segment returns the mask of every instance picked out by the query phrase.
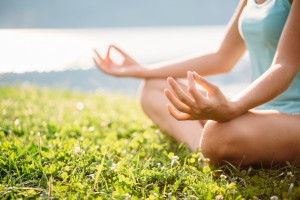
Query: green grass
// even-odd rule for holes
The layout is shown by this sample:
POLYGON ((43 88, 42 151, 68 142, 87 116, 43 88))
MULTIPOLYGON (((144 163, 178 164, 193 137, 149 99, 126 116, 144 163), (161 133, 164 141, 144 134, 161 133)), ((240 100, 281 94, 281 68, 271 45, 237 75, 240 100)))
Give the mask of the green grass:
POLYGON ((211 166, 202 167, 204 160, 200 158, 200 153, 190 153, 184 145, 177 144, 162 134, 143 114, 136 99, 119 95, 112 95, 101 93, 78 93, 66 91, 59 91, 30 87, 0 87, 0 195, 3 199, 36 198, 47 199, 51 198, 58 199, 154 199, 222 199, 272 199, 280 198, 295 199, 300 198, 300 169, 289 165, 268 169, 254 169, 250 168, 242 169, 229 165, 219 168, 211 166))

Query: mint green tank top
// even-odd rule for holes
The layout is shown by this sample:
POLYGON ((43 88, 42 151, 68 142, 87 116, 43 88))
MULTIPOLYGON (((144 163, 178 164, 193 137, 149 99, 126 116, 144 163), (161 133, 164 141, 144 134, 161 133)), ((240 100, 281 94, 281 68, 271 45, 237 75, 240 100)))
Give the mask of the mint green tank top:
MULTIPOLYGON (((246 44, 250 56, 251 66, 251 80, 253 81, 262 75, 271 66, 277 47, 280 37, 290 11, 291 6, 289 0, 266 0, 263 4, 258 4, 253 0, 248 0, 239 19, 239 31, 246 44)), ((266 110, 277 110, 281 112, 292 113, 300 113, 300 73, 299 71, 287 90, 271 101, 255 109, 266 110)))

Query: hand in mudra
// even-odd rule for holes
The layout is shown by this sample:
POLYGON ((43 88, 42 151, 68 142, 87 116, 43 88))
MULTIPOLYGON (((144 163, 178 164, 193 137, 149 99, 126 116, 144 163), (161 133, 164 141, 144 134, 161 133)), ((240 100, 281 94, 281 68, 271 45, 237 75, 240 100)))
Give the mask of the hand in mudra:
POLYGON ((118 77, 139 77, 141 74, 145 69, 136 61, 126 53, 116 46, 114 45, 110 45, 107 51, 107 54, 105 58, 101 57, 99 53, 95 50, 96 56, 95 58, 94 56, 94 61, 97 67, 103 72, 109 75, 115 76, 118 77), (121 64, 117 64, 111 57, 111 52, 112 50, 116 50, 123 58, 123 60, 121 64))
POLYGON ((165 94, 172 104, 167 104, 168 111, 175 119, 180 120, 206 120, 227 121, 231 119, 232 110, 233 108, 231 102, 226 99, 226 98, 219 88, 211 83, 201 76, 194 72, 188 72, 187 78, 188 80, 188 93, 184 92, 179 85, 173 78, 169 77, 167 80, 173 91, 165 88, 165 94), (206 95, 204 95, 196 89, 196 83, 202 86, 206 91, 206 95))

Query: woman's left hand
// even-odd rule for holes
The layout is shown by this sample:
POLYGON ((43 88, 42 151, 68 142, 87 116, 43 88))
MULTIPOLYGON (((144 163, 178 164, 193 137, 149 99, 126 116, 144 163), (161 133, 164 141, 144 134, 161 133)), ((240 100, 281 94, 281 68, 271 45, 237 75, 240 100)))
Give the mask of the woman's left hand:
POLYGON ((208 119, 222 122, 230 120, 234 117, 234 108, 231 102, 227 100, 219 88, 211 83, 201 76, 194 72, 189 71, 187 75, 188 85, 188 93, 184 92, 173 78, 169 77, 167 80, 172 89, 174 93, 172 93, 169 89, 165 89, 165 94, 172 104, 167 104, 168 111, 175 119, 180 120, 208 120, 208 119), (204 95, 196 89, 195 81, 206 90, 206 95, 204 95), (173 108, 175 107, 178 111, 173 108))

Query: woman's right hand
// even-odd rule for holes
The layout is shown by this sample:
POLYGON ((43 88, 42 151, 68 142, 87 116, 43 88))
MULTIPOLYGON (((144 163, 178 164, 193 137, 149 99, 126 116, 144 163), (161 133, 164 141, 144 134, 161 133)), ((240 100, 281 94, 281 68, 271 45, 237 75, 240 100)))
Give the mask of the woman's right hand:
POLYGON ((96 56, 95 58, 94 56, 94 61, 97 67, 103 72, 109 75, 111 75, 117 77, 126 77, 143 78, 143 73, 147 70, 144 68, 136 61, 126 53, 116 46, 114 45, 110 45, 107 51, 107 54, 105 58, 101 57, 99 53, 95 50, 96 56), (118 64, 111 59, 111 52, 113 49, 117 51, 123 58, 122 64, 118 64))

